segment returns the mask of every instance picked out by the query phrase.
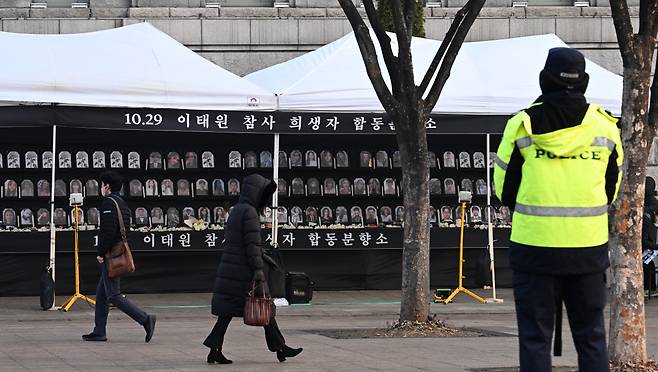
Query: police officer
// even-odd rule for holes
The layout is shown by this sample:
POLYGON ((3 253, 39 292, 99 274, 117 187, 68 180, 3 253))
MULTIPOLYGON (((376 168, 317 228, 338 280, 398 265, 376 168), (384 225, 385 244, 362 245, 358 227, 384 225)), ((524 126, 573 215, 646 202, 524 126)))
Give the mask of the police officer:
POLYGON ((585 60, 581 52, 568 48, 552 48, 539 78, 542 94, 533 105, 512 117, 507 123, 495 160, 494 179, 497 197, 513 211, 510 254, 519 337, 520 366, 522 372, 551 372, 551 343, 557 312, 565 304, 578 357, 579 372, 609 372, 603 311, 606 301, 605 269, 609 266, 608 251, 608 207, 616 198, 621 180, 622 148, 617 120, 596 104, 588 104, 584 96, 590 78, 585 71, 585 60))

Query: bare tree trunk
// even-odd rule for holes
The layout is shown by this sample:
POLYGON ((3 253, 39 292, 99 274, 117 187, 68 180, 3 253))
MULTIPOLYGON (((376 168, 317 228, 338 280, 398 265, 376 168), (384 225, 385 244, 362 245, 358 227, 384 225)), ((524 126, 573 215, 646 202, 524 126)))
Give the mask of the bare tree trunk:
POLYGON ((402 287, 400 321, 424 321, 428 319, 430 309, 429 246, 429 185, 428 148, 425 127, 426 118, 416 110, 404 118, 400 118, 399 122, 405 121, 418 124, 408 124, 407 130, 397 131, 397 135, 400 152, 403 177, 402 186, 405 210, 404 219, 402 277, 402 287))
POLYGON ((644 300, 643 295, 642 252, 642 225, 645 179, 648 154, 655 133, 647 123, 650 82, 649 72, 631 68, 624 68, 624 74, 622 128, 622 139, 625 155, 623 169, 624 179, 620 188, 618 202, 613 206, 610 236, 610 251, 612 276, 610 309, 611 313, 609 351, 611 360, 616 363, 647 361, 644 300))

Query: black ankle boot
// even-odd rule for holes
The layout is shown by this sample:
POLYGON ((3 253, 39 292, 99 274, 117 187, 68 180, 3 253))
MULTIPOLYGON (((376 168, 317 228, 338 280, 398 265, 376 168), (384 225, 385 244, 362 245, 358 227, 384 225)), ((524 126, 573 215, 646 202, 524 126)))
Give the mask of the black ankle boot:
POLYGON ((207 357, 207 363, 210 364, 216 363, 221 364, 231 364, 232 360, 227 359, 222 353, 219 349, 211 348, 209 353, 207 357))
POLYGON ((296 356, 300 354, 303 350, 303 348, 291 348, 286 345, 284 345, 282 350, 278 351, 277 352, 277 358, 280 362, 284 362, 287 358, 291 358, 296 356))

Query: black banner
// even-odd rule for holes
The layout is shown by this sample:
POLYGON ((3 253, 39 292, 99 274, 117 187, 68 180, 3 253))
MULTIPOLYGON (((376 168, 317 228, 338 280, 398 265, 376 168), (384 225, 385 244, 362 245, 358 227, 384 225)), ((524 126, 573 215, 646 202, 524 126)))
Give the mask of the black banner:
MULTIPOLYGON (((153 131, 172 131, 230 133, 281 133, 360 134, 395 134, 395 125, 384 113, 369 113, 285 112, 229 111, 127 108, 112 108, 65 106, 9 106, 0 108, 0 127, 23 126, 42 126, 57 125, 71 127, 106 129, 119 129, 153 131)), ((502 133, 508 116, 464 115, 432 115, 426 124, 428 134, 461 134, 502 133)))
MULTIPOLYGON (((402 228, 363 228, 361 229, 280 229, 279 234, 279 247, 284 250, 347 250, 402 249, 402 228)), ((183 231, 152 231, 148 232, 132 231, 127 235, 133 251, 184 251, 220 251, 224 235, 224 230, 183 231)), ((49 251, 50 232, 21 233, 17 232, 2 232, 0 236, 0 254, 23 253, 40 253, 49 251)), ((430 248, 435 249, 451 249, 459 247, 459 228, 432 228, 430 235, 430 248)), ((471 228, 465 230, 465 249, 487 247, 488 238, 486 230, 471 228)), ((98 230, 79 232, 79 248, 81 252, 94 252, 98 243, 98 230)), ((56 248, 58 252, 71 252, 74 247, 74 235, 72 231, 57 232, 56 248)), ((510 229, 494 229, 495 248, 507 248, 509 239, 510 229)), ((270 244, 272 237, 269 230, 263 230, 264 244, 270 244)))

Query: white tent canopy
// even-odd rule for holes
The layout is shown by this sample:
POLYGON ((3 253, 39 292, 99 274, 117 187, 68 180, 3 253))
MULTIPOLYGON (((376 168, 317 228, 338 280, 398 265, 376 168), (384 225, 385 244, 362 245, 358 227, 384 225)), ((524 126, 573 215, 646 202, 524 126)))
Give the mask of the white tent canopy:
POLYGON ((276 97, 262 88, 219 67, 190 50, 148 23, 139 23, 134 25, 108 30, 88 33, 61 35, 37 35, 0 32, 0 43, 3 53, 2 69, 0 69, 0 102, 15 104, 26 102, 33 103, 52 103, 106 107, 131 107, 212 110, 274 110, 276 106, 276 97))
MULTIPOLYGON (((439 114, 509 115, 528 106, 541 94, 538 81, 539 72, 543 68, 548 50, 554 47, 568 46, 554 34, 490 41, 465 43, 456 60, 449 79, 433 112, 439 114)), ((274 92, 279 95, 279 109, 289 111, 382 112, 383 110, 368 78, 354 34, 350 33, 338 40, 292 60, 249 74, 246 78, 274 92)), ((599 104, 616 114, 621 113, 622 78, 588 60, 585 65, 591 79, 586 95, 589 101, 599 104)), ((440 45, 440 41, 414 37, 412 44, 413 61, 417 85, 421 81, 440 45)), ((380 67, 387 82, 389 78, 377 43, 380 67)), ((396 38, 391 36, 393 50, 397 51, 396 38)), ((378 42, 373 34, 373 42, 378 42)))

